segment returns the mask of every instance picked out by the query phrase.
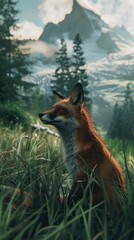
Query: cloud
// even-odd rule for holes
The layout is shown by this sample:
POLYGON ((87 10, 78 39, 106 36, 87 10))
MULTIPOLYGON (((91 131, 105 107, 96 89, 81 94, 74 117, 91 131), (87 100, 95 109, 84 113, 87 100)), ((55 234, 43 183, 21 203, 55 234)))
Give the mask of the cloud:
POLYGON ((25 20, 25 21, 22 22, 18 24, 19 29, 16 31, 12 29, 11 32, 16 38, 21 39, 33 39, 37 40, 41 34, 43 30, 42 27, 37 26, 37 25, 30 21, 25 20))
POLYGON ((38 7, 40 14, 40 16, 42 20, 45 25, 49 22, 52 22, 56 24, 63 20, 66 14, 71 12, 72 8, 73 0, 43 0, 41 4, 38 7))
POLYGON ((132 24, 134 21, 134 1, 132 0, 122 1, 124 0, 111 0, 113 1, 107 0, 85 0, 78 0, 79 3, 84 5, 85 6, 89 9, 91 9, 101 16, 102 19, 109 24, 116 25, 123 25, 129 30, 132 32, 134 32, 134 27, 133 29, 132 24))
POLYGON ((40 53, 44 55, 49 58, 53 56, 54 55, 56 51, 56 47, 50 44, 46 44, 45 42, 39 41, 33 41, 35 42, 30 41, 26 44, 25 44, 24 48, 29 48, 31 53, 40 53))

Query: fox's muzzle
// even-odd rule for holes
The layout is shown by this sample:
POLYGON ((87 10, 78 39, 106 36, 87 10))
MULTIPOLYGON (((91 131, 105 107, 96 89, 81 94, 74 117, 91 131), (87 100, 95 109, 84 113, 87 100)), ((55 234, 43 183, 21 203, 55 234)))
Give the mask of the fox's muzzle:
POLYGON ((39 113, 38 115, 41 121, 46 124, 50 123, 51 121, 48 115, 47 115, 43 113, 39 113))
POLYGON ((38 115, 40 119, 42 118, 44 114, 43 113, 39 113, 38 115))

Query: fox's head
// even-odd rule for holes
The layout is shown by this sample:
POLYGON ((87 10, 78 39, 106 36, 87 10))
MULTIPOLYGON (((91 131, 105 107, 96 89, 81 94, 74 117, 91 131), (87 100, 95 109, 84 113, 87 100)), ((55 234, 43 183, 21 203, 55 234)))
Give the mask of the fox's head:
POLYGON ((69 97, 67 98, 65 98, 59 94, 55 91, 53 92, 55 96, 58 100, 58 102, 52 106, 52 108, 46 112, 40 113, 39 112, 39 117, 41 121, 45 124, 55 125, 54 126, 59 129, 68 127, 73 128, 77 128, 78 124, 79 126, 79 121, 78 121, 81 110, 84 104, 84 96, 82 87, 80 83, 78 83, 73 89, 69 97))

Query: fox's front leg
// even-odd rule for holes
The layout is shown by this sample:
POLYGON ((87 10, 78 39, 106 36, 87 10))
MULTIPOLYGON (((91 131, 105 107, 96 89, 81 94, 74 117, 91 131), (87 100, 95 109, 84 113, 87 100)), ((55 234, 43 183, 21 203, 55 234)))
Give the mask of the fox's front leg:
POLYGON ((87 180, 78 180, 73 183, 71 190, 69 194, 68 201, 69 203, 72 202, 76 203, 77 202, 82 199, 83 199, 85 203, 93 202, 91 203, 94 205, 98 203, 98 202, 102 202, 104 199, 104 194, 100 186, 99 186, 95 183, 91 183, 87 180))
POLYGON ((74 182, 70 191, 68 198, 68 202, 76 202, 83 198, 86 190, 86 187, 88 183, 86 180, 78 180, 74 182))

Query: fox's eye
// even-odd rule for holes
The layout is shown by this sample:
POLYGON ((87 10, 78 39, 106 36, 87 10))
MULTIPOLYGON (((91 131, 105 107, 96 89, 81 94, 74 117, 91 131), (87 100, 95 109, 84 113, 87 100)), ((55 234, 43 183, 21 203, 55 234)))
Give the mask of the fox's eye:
POLYGON ((68 113, 68 110, 65 108, 61 106, 54 106, 53 108, 56 112, 61 113, 68 113))
POLYGON ((65 111, 64 108, 59 108, 59 112, 64 112, 65 111))
POLYGON ((61 113, 65 113, 68 112, 67 109, 66 109, 62 107, 60 107, 58 111, 61 113))

